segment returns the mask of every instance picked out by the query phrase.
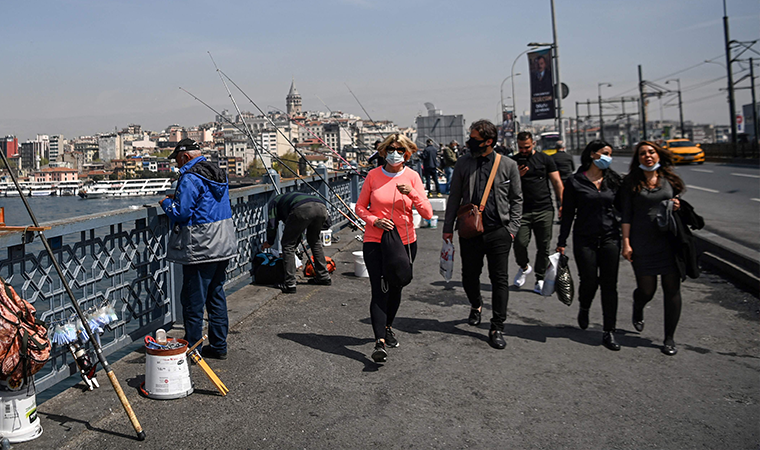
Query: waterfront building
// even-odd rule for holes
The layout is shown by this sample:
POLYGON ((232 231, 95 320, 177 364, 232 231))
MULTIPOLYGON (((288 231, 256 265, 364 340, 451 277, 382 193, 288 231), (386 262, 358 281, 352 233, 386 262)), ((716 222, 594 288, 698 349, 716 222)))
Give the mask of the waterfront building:
POLYGON ((17 136, 9 135, 3 138, 0 138, 0 149, 5 152, 7 158, 18 154, 19 146, 17 136))
POLYGON ((59 157, 63 155, 64 135, 51 135, 49 139, 49 162, 57 162, 59 157))
POLYGON ((68 168, 46 168, 33 172, 30 176, 30 181, 40 183, 56 183, 66 181, 77 181, 79 178, 76 170, 68 168))

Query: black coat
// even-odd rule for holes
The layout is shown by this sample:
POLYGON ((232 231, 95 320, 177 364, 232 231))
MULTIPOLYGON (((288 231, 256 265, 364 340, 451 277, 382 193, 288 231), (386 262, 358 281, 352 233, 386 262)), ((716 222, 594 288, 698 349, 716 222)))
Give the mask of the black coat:
POLYGON ((697 258, 697 253, 692 232, 690 230, 698 230, 704 227, 704 219, 695 212, 693 207, 689 203, 680 198, 680 208, 673 214, 676 225, 676 231, 673 242, 675 257, 681 279, 685 280, 687 276, 695 279, 699 277, 700 273, 697 258))

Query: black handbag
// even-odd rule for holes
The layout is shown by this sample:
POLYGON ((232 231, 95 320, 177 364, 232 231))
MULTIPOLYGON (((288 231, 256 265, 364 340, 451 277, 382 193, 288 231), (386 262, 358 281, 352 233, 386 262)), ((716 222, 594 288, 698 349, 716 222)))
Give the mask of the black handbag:
MULTIPOLYGON (((413 266, 410 253, 404 245, 396 226, 391 230, 385 230, 382 235, 381 240, 381 248, 383 273, 382 277, 384 282, 389 286, 402 287, 407 285, 413 280, 413 266)), ((393 216, 393 212, 395 208, 395 192, 391 214, 391 221, 393 216)), ((408 236, 408 224, 407 226, 407 238, 408 236)))
POLYGON ((574 294, 574 285, 568 265, 569 259, 566 255, 560 255, 555 281, 555 291, 559 300, 569 307, 572 303, 574 294))

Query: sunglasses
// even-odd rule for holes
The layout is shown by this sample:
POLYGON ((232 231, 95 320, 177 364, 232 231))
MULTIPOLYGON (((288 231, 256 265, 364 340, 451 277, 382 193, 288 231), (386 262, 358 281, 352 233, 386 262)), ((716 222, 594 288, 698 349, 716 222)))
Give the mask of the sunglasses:
POLYGON ((406 149, 403 147, 389 147, 391 146, 387 147, 387 151, 393 152, 394 151, 400 154, 402 154, 406 153, 406 149))

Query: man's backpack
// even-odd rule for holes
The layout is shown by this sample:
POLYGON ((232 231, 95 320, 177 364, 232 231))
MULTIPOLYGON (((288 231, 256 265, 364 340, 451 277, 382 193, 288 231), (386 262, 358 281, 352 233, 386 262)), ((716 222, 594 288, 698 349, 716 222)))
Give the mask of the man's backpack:
POLYGON ((283 283, 285 273, 284 266, 284 262, 282 258, 276 257, 270 253, 261 252, 256 255, 253 260, 253 273, 254 283, 258 285, 275 285, 283 283))
POLYGON ((44 322, 35 318, 36 309, 28 302, 20 297, 13 288, 0 277, 0 379, 5 380, 10 388, 17 388, 27 381, 44 366, 50 357, 51 345, 49 341, 47 329, 44 322))

